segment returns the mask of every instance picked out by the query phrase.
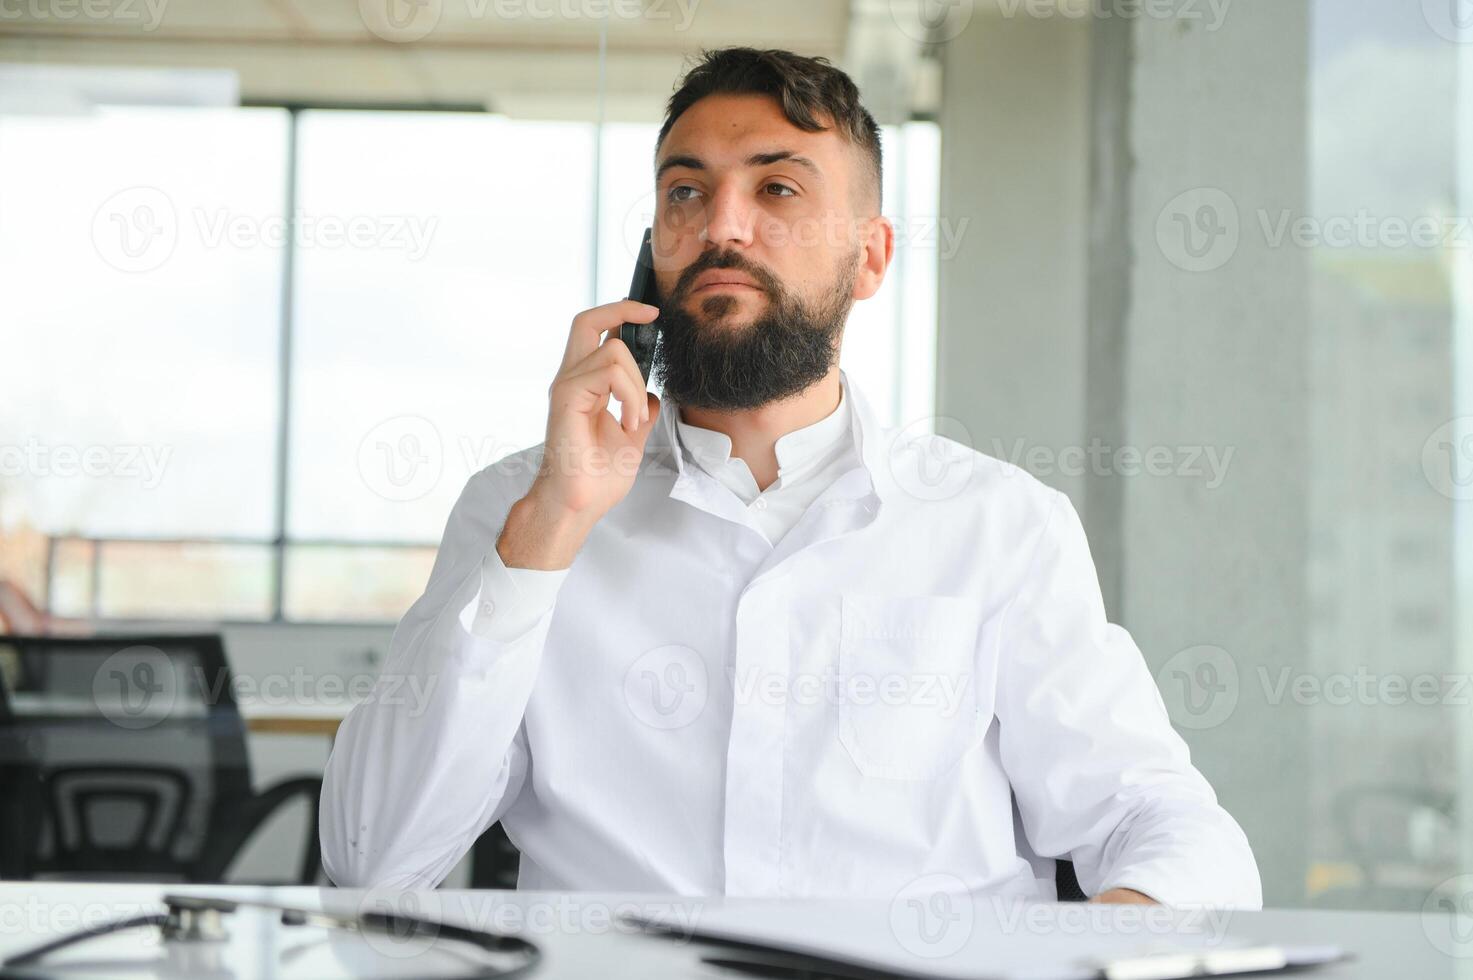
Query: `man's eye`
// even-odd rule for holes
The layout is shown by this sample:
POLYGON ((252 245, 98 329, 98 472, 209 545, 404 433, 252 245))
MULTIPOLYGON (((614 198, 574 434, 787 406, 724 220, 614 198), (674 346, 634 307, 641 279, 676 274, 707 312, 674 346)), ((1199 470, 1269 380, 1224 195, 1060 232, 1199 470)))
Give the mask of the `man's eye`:
POLYGON ((796 190, 780 183, 770 183, 765 187, 769 192, 774 192, 775 196, 796 196, 796 190))
POLYGON ((688 191, 695 193, 696 188, 686 185, 680 185, 671 188, 667 193, 667 200, 671 203, 684 203, 690 200, 691 197, 681 196, 681 192, 688 191))

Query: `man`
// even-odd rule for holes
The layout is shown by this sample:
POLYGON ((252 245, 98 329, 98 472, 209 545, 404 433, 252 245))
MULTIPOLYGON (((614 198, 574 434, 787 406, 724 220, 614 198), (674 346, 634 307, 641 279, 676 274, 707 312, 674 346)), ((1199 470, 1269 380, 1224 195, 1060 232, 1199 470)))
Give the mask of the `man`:
POLYGON ((499 820, 521 851, 520 888, 765 896, 828 895, 890 897, 922 876, 942 874, 970 889, 1052 899, 1052 858, 1072 858, 1081 887, 1096 900, 1258 907, 1261 884, 1247 840, 1190 762, 1131 637, 1106 619, 1084 532, 1068 500, 1014 468, 942 438, 880 430, 863 395, 838 365, 842 329, 852 303, 875 295, 893 254, 893 227, 880 214, 880 135, 849 77, 825 62, 784 52, 729 49, 707 54, 672 97, 656 149, 656 308, 625 300, 577 316, 551 388, 545 441, 474 475, 453 511, 427 589, 398 626, 380 687, 344 721, 327 769, 321 820, 324 866, 338 885, 431 886, 442 880, 484 830, 499 820), (663 330, 655 370, 664 398, 649 394, 617 327, 655 319, 663 330), (425 704, 391 696, 393 690, 430 691, 425 704))

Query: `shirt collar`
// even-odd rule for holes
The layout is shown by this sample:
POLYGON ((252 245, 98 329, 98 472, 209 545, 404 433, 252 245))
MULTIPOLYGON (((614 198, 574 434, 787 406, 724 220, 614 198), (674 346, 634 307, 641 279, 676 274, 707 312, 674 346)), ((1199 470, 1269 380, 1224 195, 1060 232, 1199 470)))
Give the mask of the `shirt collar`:
MULTIPOLYGON (((789 486, 823 462, 844 442, 850 440, 851 418, 842 378, 840 403, 829 415, 814 423, 787 433, 777 439, 774 447, 778 466, 778 474, 783 486, 789 486)), ((675 421, 678 441, 706 471, 714 476, 731 462, 732 441, 725 433, 691 424, 677 417, 675 421)))
MULTIPOLYGON (((865 394, 841 367, 840 376, 843 393, 838 413, 848 404, 848 427, 857 444, 860 458, 874 494, 881 501, 892 499, 897 493, 890 462, 891 444, 895 436, 882 428, 865 394)), ((689 476, 683 454, 680 450, 679 426, 683 424, 674 399, 663 399, 660 416, 646 444, 645 457, 648 466, 675 473, 677 486, 689 476)), ((834 417, 816 423, 821 426, 834 417)))

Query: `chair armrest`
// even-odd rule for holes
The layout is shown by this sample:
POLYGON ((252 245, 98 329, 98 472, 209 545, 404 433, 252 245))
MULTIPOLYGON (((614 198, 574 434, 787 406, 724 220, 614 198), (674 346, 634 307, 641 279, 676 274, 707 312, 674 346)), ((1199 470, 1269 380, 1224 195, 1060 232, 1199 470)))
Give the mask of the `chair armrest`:
POLYGON ((322 781, 321 777, 295 777, 283 780, 244 801, 243 808, 229 816, 201 857, 198 880, 213 883, 222 882, 225 871, 254 833, 283 805, 301 795, 311 802, 311 812, 303 842, 303 855, 296 883, 307 885, 315 884, 320 867, 320 844, 318 826, 322 781))

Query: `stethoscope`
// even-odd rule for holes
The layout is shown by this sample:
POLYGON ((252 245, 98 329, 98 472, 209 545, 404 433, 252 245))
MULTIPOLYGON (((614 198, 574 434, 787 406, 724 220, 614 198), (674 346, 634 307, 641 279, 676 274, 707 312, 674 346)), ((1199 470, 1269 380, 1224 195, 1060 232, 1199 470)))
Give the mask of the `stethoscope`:
POLYGON ((516 958, 511 966, 481 966, 463 975, 466 980, 503 980, 528 974, 541 960, 541 951, 535 943, 519 936, 476 930, 393 912, 371 911, 351 916, 260 901, 225 899, 197 896, 164 895, 165 912, 135 916, 78 931, 0 961, 0 975, 20 977, 44 976, 44 971, 38 972, 39 960, 53 953, 91 939, 133 929, 157 927, 164 943, 221 943, 228 939, 224 916, 242 909, 257 909, 278 913, 283 926, 309 926, 364 934, 387 935, 398 941, 418 939, 464 943, 490 953, 516 958))

